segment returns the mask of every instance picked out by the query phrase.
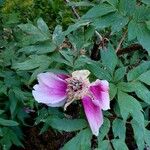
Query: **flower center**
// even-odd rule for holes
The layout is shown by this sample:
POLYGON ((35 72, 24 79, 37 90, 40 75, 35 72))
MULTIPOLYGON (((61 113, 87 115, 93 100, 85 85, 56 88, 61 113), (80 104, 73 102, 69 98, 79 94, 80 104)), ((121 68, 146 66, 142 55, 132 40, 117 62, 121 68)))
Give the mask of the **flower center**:
POLYGON ((67 87, 67 101, 64 107, 65 111, 66 109, 72 102, 76 100, 80 100, 84 94, 86 89, 85 86, 84 82, 74 77, 73 77, 66 79, 66 80, 68 84, 67 87))
POLYGON ((82 90, 82 82, 77 79, 73 78, 72 79, 68 81, 68 91, 77 92, 78 90, 82 90))

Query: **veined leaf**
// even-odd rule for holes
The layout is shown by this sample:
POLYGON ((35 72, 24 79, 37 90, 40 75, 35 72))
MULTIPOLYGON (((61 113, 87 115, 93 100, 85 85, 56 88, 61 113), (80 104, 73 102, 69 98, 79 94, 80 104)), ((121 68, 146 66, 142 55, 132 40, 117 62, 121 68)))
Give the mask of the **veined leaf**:
POLYGON ((71 119, 73 120, 66 119, 54 118, 50 117, 52 118, 46 119, 46 123, 48 124, 55 129, 62 131, 70 132, 75 131, 77 131, 83 129, 87 127, 87 122, 83 119, 71 119))
POLYGON ((14 68, 20 70, 29 70, 34 69, 39 67, 44 66, 50 63, 49 57, 47 56, 41 55, 37 56, 39 55, 34 55, 30 56, 30 58, 23 62, 14 64, 13 67, 14 68))
POLYGON ((91 150, 91 141, 92 135, 90 130, 89 129, 85 129, 85 130, 80 131, 77 135, 68 142, 66 143, 62 149, 63 150, 71 150, 69 149, 74 150, 91 150))
POLYGON ((50 36, 50 32, 48 26, 47 25, 42 18, 39 18, 37 21, 37 25, 40 30, 48 36, 50 36))
POLYGON ((113 130, 114 137, 117 138, 117 137, 123 141, 121 142, 125 142, 126 131, 125 122, 123 120, 119 119, 115 119, 113 122, 112 128, 113 130))
POLYGON ((115 150, 120 150, 120 148, 123 150, 128 150, 128 148, 126 144, 123 140, 119 139, 114 139, 113 141, 112 139, 113 148, 114 146, 115 150))
POLYGON ((115 68, 118 62, 118 58, 117 57, 114 49, 112 45, 110 43, 108 46, 108 49, 104 50, 101 50, 101 55, 102 63, 106 66, 109 71, 110 69, 110 73, 113 74, 115 68))
POLYGON ((134 132, 134 137, 137 144, 139 150, 143 150, 145 148, 144 137, 144 130, 143 126, 142 126, 137 122, 133 119, 131 122, 132 127, 134 132))
POLYGON ((100 4, 96 6, 95 6, 88 11, 85 15, 83 15, 82 19, 89 19, 93 18, 100 17, 109 13, 116 11, 117 9, 112 6, 108 4, 106 4, 102 3, 104 4, 100 4))
POLYGON ((16 121, 3 119, 4 118, 0 118, 0 125, 3 126, 18 126, 19 125, 16 121))
POLYGON ((133 97, 123 92, 119 91, 118 94, 118 102, 120 110, 120 112, 124 120, 128 120, 127 119, 129 116, 130 114, 133 118, 133 119, 137 121, 140 125, 144 127, 144 117, 141 111, 142 111, 142 108, 139 102, 133 97))
POLYGON ((140 65, 133 69, 128 72, 127 77, 128 81, 136 80, 139 76, 150 69, 150 62, 148 61, 146 62, 144 62, 140 64, 140 65))

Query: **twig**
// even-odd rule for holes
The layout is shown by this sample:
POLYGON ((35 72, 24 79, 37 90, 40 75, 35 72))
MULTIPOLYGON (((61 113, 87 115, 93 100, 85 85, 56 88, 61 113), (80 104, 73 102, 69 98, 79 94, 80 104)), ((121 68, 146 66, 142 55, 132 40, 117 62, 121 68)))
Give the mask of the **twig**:
MULTIPOLYGON (((77 9, 73 6, 71 6, 72 11, 76 18, 79 19, 80 19, 80 17, 76 10, 77 9)), ((63 0, 67 3, 69 3, 71 1, 69 0, 63 0)))
POLYGON ((126 30, 123 35, 116 49, 116 54, 118 52, 121 47, 122 44, 127 34, 127 30, 126 30))
POLYGON ((117 55, 120 56, 120 55, 132 52, 139 50, 144 50, 144 49, 141 45, 137 44, 133 44, 125 48, 120 49, 117 51, 117 55))
MULTIPOLYGON (((103 38, 98 31, 95 30, 95 34, 97 39, 96 38, 96 42, 95 42, 93 47, 91 51, 91 59, 95 60, 99 60, 100 59, 99 54, 100 56, 99 47, 100 43, 103 41, 103 38)), ((75 7, 73 6, 71 6, 72 11, 74 15, 77 19, 80 19, 80 17, 75 7)), ((71 1, 69 0, 63 0, 67 3, 68 3, 71 1)))

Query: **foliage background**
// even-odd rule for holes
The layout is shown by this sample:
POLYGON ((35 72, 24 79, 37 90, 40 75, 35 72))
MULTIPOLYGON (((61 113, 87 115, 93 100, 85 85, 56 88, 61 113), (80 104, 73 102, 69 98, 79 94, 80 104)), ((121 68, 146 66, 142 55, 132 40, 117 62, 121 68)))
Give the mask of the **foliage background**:
POLYGON ((133 0, 126 0, 80 1, 75 1, 68 6, 64 1, 50 0, 41 1, 37 0, 29 0, 25 1, 15 0, 7 0, 5 1, 0 1, 0 23, 0 95, 0 143, 1 149, 8 150, 13 145, 23 147, 27 147, 23 144, 24 138, 23 131, 25 127, 29 125, 27 118, 31 119, 34 113, 33 125, 42 127, 40 134, 44 133, 50 128, 57 132, 61 133, 66 132, 76 134, 73 138, 61 146, 64 150, 72 148, 81 149, 91 149, 95 147, 102 150, 112 149, 119 150, 120 146, 124 150, 137 148, 140 150, 150 147, 150 133, 149 129, 150 111, 150 94, 149 90, 150 82, 150 63, 149 59, 150 43, 150 4, 149 0, 143 0, 139 1, 133 0), (110 84, 111 110, 104 113, 104 122, 99 135, 95 144, 91 146, 91 142, 92 136, 80 105, 76 104, 77 108, 73 114, 69 112, 65 112, 61 109, 53 108, 48 108, 35 102, 31 94, 32 88, 36 81, 37 74, 41 72, 50 71, 57 73, 69 73, 78 69, 88 69, 91 73, 90 79, 91 81, 97 78, 109 80, 110 84), (70 6, 77 6, 77 10, 81 17, 79 20, 73 15, 70 6), (95 30, 99 32, 101 36, 95 35, 95 30), (91 53, 96 54, 96 58, 91 56, 91 53))

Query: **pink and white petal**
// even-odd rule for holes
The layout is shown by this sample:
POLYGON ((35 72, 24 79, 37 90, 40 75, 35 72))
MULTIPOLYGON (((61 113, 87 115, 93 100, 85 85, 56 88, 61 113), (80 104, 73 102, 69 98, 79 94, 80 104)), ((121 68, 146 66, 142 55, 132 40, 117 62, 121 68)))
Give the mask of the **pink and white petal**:
POLYGON ((59 76, 49 72, 45 73, 41 73, 37 76, 38 80, 39 83, 43 83, 49 87, 51 87, 55 89, 66 89, 67 87, 67 82, 61 78, 59 76))
POLYGON ((104 80, 102 80, 102 83, 100 80, 96 80, 96 82, 93 82, 90 87, 89 89, 94 99, 93 102, 94 104, 100 107, 104 110, 110 109, 110 102, 109 93, 108 88, 109 90, 108 82, 104 80))
POLYGON ((59 107, 64 106, 65 102, 66 104, 66 99, 62 101, 57 103, 51 104, 52 103, 47 104, 47 106, 54 107, 59 107))
POLYGON ((97 79, 96 81, 91 83, 91 86, 94 86, 99 85, 100 86, 102 91, 109 91, 109 84, 107 80, 101 80, 97 79))
POLYGON ((92 101, 90 97, 86 96, 84 98, 83 96, 82 102, 86 116, 88 121, 93 134, 97 136, 98 136, 99 132, 99 129, 103 123, 103 118, 102 111, 100 107, 95 105, 92 101))
POLYGON ((41 83, 39 84, 38 84, 33 87, 35 89, 32 92, 33 95, 36 101, 40 103, 49 104, 53 104, 58 103, 64 100, 65 98, 66 100, 67 94, 66 96, 66 91, 62 90, 54 89, 47 86, 42 83, 41 83))
POLYGON ((65 79, 70 78, 70 76, 66 74, 57 74, 58 77, 64 80, 67 80, 65 79))

